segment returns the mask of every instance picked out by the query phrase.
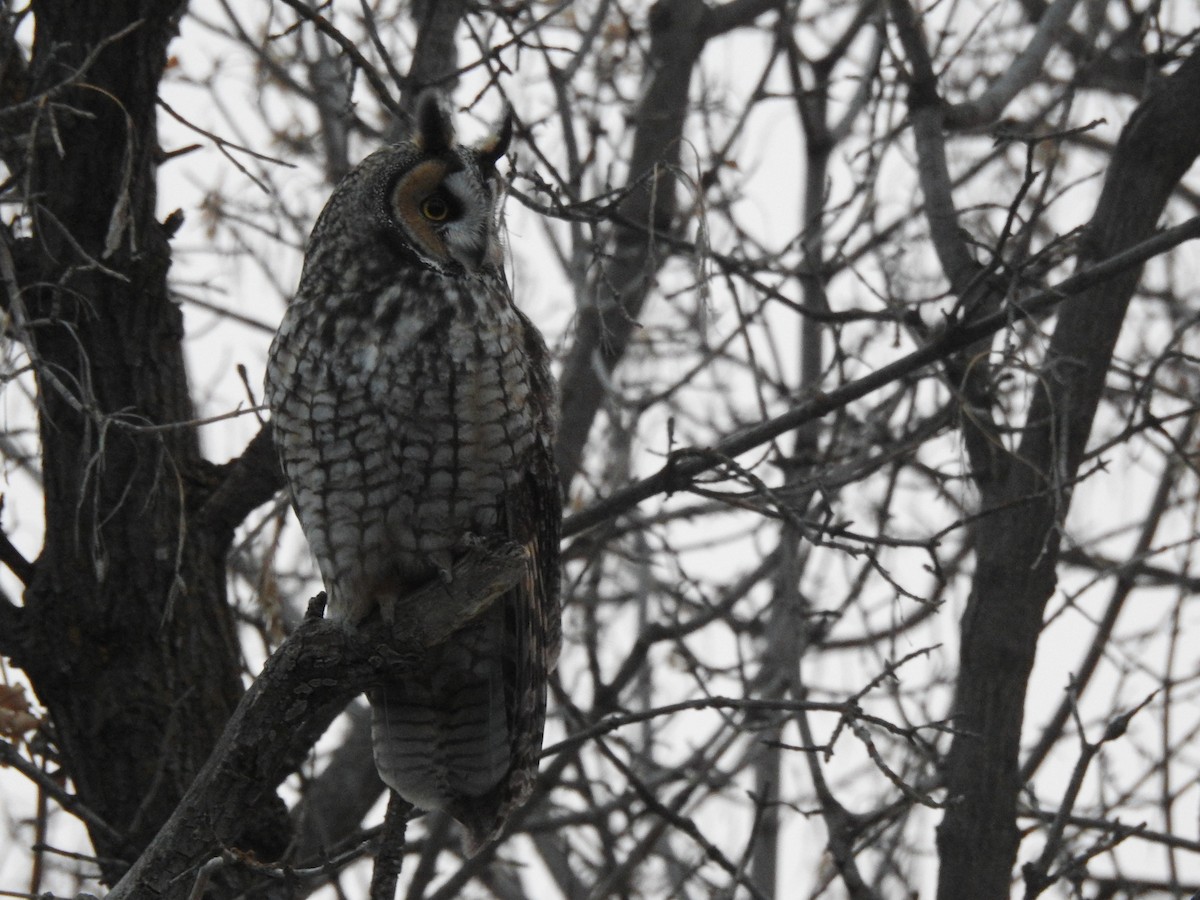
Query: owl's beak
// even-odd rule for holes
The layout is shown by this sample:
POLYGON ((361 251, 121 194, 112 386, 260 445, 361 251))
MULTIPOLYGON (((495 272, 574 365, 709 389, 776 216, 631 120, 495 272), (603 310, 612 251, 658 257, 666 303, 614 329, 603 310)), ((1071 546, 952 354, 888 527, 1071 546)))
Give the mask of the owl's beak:
POLYGON ((460 241, 448 241, 448 249, 452 258, 461 265, 468 274, 476 274, 489 265, 502 265, 502 254, 499 242, 490 232, 482 240, 460 241))
POLYGON ((479 244, 469 247, 462 248, 454 255, 457 260, 469 274, 476 274, 483 266, 487 257, 487 244, 479 244))

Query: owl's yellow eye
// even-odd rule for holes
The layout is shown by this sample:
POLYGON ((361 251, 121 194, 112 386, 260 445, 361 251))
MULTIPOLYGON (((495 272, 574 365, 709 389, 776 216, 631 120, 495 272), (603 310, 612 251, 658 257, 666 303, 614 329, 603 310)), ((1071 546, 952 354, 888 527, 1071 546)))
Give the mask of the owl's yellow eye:
POLYGON ((430 221, 435 222, 441 222, 446 220, 450 217, 451 209, 449 204, 443 196, 435 194, 422 201, 420 209, 423 216, 430 221))

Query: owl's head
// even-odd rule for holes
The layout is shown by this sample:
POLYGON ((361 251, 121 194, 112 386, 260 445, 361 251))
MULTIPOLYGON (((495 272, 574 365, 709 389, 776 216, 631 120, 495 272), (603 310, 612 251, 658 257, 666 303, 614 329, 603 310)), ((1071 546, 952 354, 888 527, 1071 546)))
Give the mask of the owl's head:
POLYGON ((437 94, 427 92, 418 100, 415 133, 409 141, 383 151, 373 174, 376 183, 372 186, 380 223, 392 240, 427 267, 443 273, 475 273, 486 267, 501 268, 502 254, 497 208, 504 184, 495 164, 506 153, 512 134, 511 112, 507 112, 496 133, 475 147, 457 144, 451 118, 437 94))

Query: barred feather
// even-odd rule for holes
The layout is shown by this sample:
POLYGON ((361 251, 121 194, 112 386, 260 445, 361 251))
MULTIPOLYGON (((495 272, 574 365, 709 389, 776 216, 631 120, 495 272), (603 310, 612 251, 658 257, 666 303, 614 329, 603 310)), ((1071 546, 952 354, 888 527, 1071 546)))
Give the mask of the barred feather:
POLYGON ((327 586, 330 615, 353 626, 397 605, 429 579, 444 578, 473 539, 503 537, 530 548, 529 572, 521 582, 444 646, 431 650, 424 670, 373 691, 375 759, 383 780, 418 808, 446 810, 464 824, 472 848, 495 836, 532 787, 542 740, 548 672, 557 658, 560 631, 558 602, 559 487, 551 456, 556 402, 546 348, 535 328, 515 307, 499 266, 498 177, 492 167, 508 138, 496 138, 477 151, 452 144, 453 130, 432 107, 423 109, 425 141, 387 147, 364 160, 336 189, 312 234, 300 285, 271 348, 266 387, 280 457, 296 511, 327 586))

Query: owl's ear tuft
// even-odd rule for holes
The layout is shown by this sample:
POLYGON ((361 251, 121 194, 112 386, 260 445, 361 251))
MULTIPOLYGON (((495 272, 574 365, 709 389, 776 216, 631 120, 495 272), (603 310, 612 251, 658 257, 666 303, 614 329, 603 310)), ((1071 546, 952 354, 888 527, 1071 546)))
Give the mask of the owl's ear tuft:
POLYGON ((483 162, 490 166, 494 166, 497 161, 506 154, 512 139, 513 131, 513 115, 512 108, 506 105, 503 118, 496 132, 479 146, 478 151, 483 162))
POLYGON ((453 123, 441 95, 433 90, 426 90, 419 96, 416 106, 416 129, 415 142, 424 152, 435 155, 443 153, 452 147, 455 137, 453 123))

